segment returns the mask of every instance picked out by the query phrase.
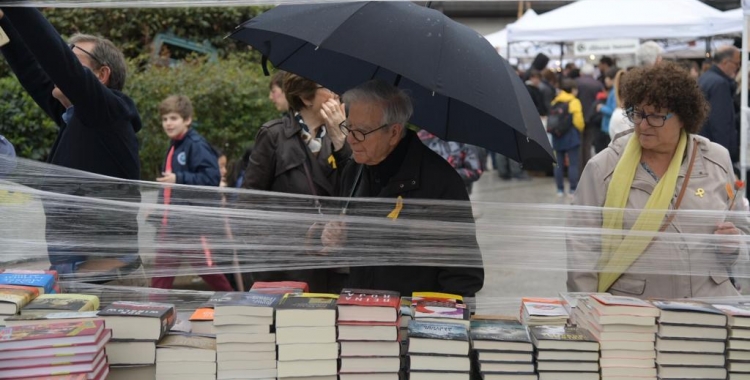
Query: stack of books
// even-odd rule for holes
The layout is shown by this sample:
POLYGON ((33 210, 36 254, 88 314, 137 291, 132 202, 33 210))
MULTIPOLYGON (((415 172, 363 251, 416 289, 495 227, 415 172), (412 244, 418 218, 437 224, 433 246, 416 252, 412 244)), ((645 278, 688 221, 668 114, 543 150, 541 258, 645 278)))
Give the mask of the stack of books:
POLYGON ((736 303, 732 304, 713 304, 714 307, 724 312, 727 317, 728 333, 728 337, 726 355, 726 367, 729 373, 728 380, 750 380, 750 370, 748 370, 748 363, 750 363, 750 304, 742 303, 736 303))
POLYGON ((429 322, 457 323, 469 328, 470 310, 463 302, 463 297, 456 295, 443 293, 421 292, 416 292, 412 294, 412 311, 414 320, 429 322))
POLYGON ((207 335, 216 336, 216 329, 214 325, 214 317, 215 311, 213 306, 208 306, 204 305, 196 309, 189 318, 192 333, 202 335, 207 335))
POLYGON ((7 285, 0 285, 0 326, 4 326, 7 324, 6 320, 14 316, 18 315, 22 308, 28 304, 39 295, 39 290, 34 287, 7 285))
POLYGON ((88 379, 97 380, 106 379, 109 369, 104 346, 111 336, 111 331, 106 329, 103 320, 8 327, 2 330, 0 341, 0 379, 18 379, 32 377, 44 377, 59 374, 85 375, 88 379))
POLYGON ((276 333, 278 349, 278 378, 283 379, 310 376, 318 376, 322 379, 336 379, 338 371, 338 347, 336 329, 337 295, 331 294, 301 293, 303 294, 286 294, 278 304, 276 312, 276 333))
POLYGON ((402 297, 400 304, 400 319, 399 340, 401 345, 400 350, 400 355, 405 356, 407 352, 408 334, 408 326, 411 321, 414 320, 413 314, 414 310, 412 307, 412 297, 402 297))
POLYGON ((226 379, 237 379, 252 378, 247 374, 252 373, 261 378, 271 378, 276 377, 276 362, 275 354, 276 334, 271 332, 274 322, 274 308, 281 299, 281 295, 271 294, 229 292, 231 293, 216 293, 210 302, 214 304, 214 326, 216 333, 217 359, 217 378, 221 380, 226 379))
POLYGON ((537 359, 536 363, 539 380, 599 380, 599 364, 597 360, 599 349, 599 344, 591 333, 582 327, 572 326, 535 326, 530 328, 530 334, 536 353, 537 359))
POLYGON ((217 371, 216 356, 216 342, 215 338, 177 334, 169 334, 158 342, 156 354, 156 373, 159 380, 215 380, 217 371))
POLYGON ((569 324, 573 325, 577 324, 576 320, 578 312, 578 301, 587 299, 592 295, 611 295, 608 293, 576 292, 561 292, 559 294, 562 301, 562 305, 566 310, 569 316, 569 324))
POLYGON ((589 330, 600 344, 601 355, 600 364, 603 380, 612 379, 619 379, 625 376, 634 378, 631 380, 651 380, 656 378, 655 347, 656 318, 659 314, 659 310, 650 303, 640 299, 629 297, 606 295, 593 295, 589 298, 578 302, 577 324, 589 330))
POLYGON ((726 379, 725 357, 724 353, 727 336, 727 318, 722 311, 707 304, 695 301, 677 301, 655 300, 651 303, 660 310, 656 348, 656 361, 659 379, 681 379, 690 378, 713 379, 726 379))
POLYGON ((399 333, 400 294, 396 292, 354 289, 344 289, 337 300, 338 314, 338 340, 340 344, 340 380, 373 379, 398 380, 401 367, 399 333))
POLYGON ((556 298, 522 298, 521 311, 520 319, 522 323, 530 327, 542 325, 547 326, 553 326, 557 325, 562 326, 566 325, 568 322, 569 315, 562 301, 556 298))
POLYGON ((472 356, 475 372, 479 374, 483 380, 537 380, 534 364, 533 347, 529 336, 527 327, 522 324, 514 317, 490 317, 476 316, 471 320, 470 329, 470 335, 472 346, 472 356))
POLYGON ((57 271, 51 270, 28 270, 6 269, 0 273, 0 285, 12 285, 33 287, 37 288, 40 294, 48 294, 59 293, 58 276, 57 271))
POLYGON ((470 353, 468 330, 464 325, 453 323, 429 322, 414 320, 408 326, 408 376, 410 380, 469 380, 471 368, 470 353))
POLYGON ((175 323, 176 319, 175 306, 171 304, 130 302, 121 301, 112 303, 100 311, 98 315, 112 331, 112 339, 107 345, 106 349, 110 359, 111 368, 123 368, 115 375, 124 376, 130 373, 151 373, 155 371, 156 351, 156 342, 166 335, 175 323))
POLYGON ((282 281, 268 282, 258 281, 253 283, 250 292, 256 293, 275 294, 284 294, 291 293, 296 294, 309 292, 309 288, 307 283, 298 281, 282 281))

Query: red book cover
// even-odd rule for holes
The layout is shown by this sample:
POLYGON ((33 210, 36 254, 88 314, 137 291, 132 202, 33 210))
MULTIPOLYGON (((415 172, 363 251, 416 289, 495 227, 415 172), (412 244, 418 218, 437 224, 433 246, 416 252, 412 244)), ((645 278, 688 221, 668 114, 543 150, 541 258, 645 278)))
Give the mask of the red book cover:
POLYGON ((50 376, 32 377, 26 377, 20 379, 24 380, 87 380, 87 375, 82 373, 80 374, 57 375, 50 376))
POLYGON ((7 327, 0 330, 0 351, 9 350, 17 350, 52 347, 57 346, 83 344, 92 344, 96 342, 100 334, 104 329, 104 321, 100 320, 92 321, 74 322, 7 327))
POLYGON ((308 284, 304 282, 293 281, 289 281, 267 282, 260 281, 254 283, 251 290, 264 289, 300 289, 304 293, 308 293, 309 289, 308 284))
POLYGON ((377 307, 387 307, 396 309, 400 309, 400 296, 399 292, 378 290, 352 289, 343 289, 339 297, 337 304, 340 306, 354 306, 377 307))

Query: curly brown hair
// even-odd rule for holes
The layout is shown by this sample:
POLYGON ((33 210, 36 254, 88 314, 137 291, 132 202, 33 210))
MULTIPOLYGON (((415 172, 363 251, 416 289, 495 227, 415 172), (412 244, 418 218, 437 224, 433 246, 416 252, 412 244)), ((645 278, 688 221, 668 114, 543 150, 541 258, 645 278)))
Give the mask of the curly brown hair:
POLYGON ((695 134, 701 129, 709 113, 709 107, 695 79, 690 76, 689 72, 674 62, 665 61, 650 67, 640 67, 629 71, 622 77, 621 90, 623 105, 626 110, 645 104, 652 106, 658 109, 664 108, 677 115, 682 122, 686 132, 695 134))

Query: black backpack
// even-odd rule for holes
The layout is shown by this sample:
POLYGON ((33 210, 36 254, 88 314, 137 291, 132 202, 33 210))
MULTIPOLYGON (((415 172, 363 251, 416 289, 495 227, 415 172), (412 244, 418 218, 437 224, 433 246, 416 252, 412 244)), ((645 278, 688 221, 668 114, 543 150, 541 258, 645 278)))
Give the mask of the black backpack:
POLYGON ((573 116, 569 111, 569 106, 567 102, 559 102, 551 106, 548 117, 547 124, 547 132, 557 137, 561 137, 574 127, 573 122, 573 116))

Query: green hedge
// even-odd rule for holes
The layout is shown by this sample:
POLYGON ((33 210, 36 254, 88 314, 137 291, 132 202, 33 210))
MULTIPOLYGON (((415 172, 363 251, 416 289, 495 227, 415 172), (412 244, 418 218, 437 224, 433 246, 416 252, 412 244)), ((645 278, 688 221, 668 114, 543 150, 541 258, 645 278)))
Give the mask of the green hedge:
MULTIPOLYGON (((170 94, 184 94, 192 99, 195 111, 195 127, 209 142, 225 151, 230 160, 239 158, 247 145, 253 140, 260 125, 279 116, 275 109, 268 99, 268 78, 264 76, 255 56, 244 52, 212 63, 196 60, 174 68, 148 66, 140 71, 133 73, 139 61, 131 60, 131 72, 124 92, 131 96, 139 109, 144 126, 138 134, 141 145, 142 180, 153 180, 159 173, 169 141, 162 129, 157 107, 160 102, 170 94)), ((0 78, 0 95, 4 101, 0 103, 0 132, 13 142, 20 156, 38 160, 45 159, 56 137, 56 127, 23 90, 15 78, 0 78)))

